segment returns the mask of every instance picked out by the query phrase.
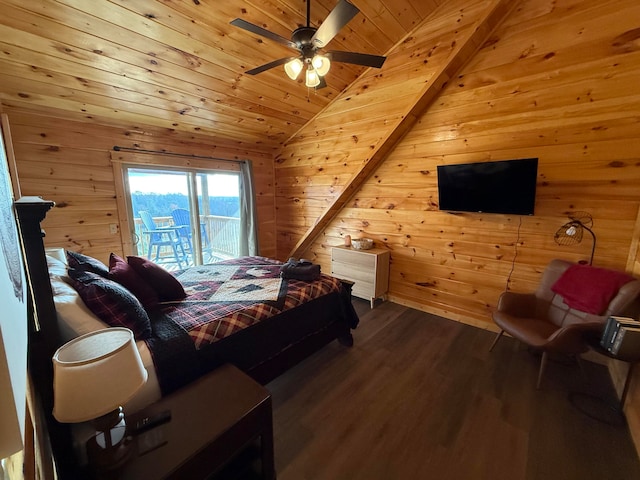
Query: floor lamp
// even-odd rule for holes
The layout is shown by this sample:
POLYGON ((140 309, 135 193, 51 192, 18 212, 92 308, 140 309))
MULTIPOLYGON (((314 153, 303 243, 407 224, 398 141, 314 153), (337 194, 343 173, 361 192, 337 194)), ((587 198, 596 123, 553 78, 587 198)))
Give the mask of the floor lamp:
POLYGON ((593 223, 592 216, 586 212, 574 212, 568 215, 570 221, 561 226, 556 232, 554 236, 555 242, 559 245, 566 246, 579 244, 582 240, 584 231, 587 231, 592 237, 592 247, 589 261, 589 265, 592 265, 596 244, 596 237, 592 229, 593 223))

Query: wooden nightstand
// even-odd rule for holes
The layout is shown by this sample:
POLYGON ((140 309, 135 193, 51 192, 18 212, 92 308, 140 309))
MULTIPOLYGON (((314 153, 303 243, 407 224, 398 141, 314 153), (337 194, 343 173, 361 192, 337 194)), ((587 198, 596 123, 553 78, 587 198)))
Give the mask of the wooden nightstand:
POLYGON ((366 250, 357 250, 349 247, 337 246, 332 248, 332 256, 331 271, 332 275, 338 278, 354 281, 352 292, 353 296, 369 300, 373 309, 375 298, 384 298, 388 290, 389 266, 390 255, 388 250, 377 248, 366 250))
MULTIPOLYGON (((251 459, 245 458, 246 452, 259 443, 260 475, 250 477, 271 480, 275 479, 273 444, 272 410, 271 395, 266 389, 232 365, 224 365, 191 384, 157 402, 129 419, 129 423, 135 422, 136 417, 155 415, 167 410, 171 410, 171 420, 158 428, 161 432, 166 443, 146 453, 136 455, 116 474, 119 480, 190 479, 201 479, 220 478, 212 475, 224 471, 224 478, 237 478, 229 474, 229 464, 239 457, 244 464, 251 459)), ((240 478, 247 478, 244 471, 240 478)))
POLYGON ((620 361, 627 362, 629 365, 622 393, 620 398, 619 409, 623 415, 624 407, 631 380, 633 376, 633 371, 636 364, 640 362, 640 351, 625 355, 617 355, 610 352, 601 346, 598 338, 588 338, 587 342, 592 350, 606 357, 620 361))
POLYGON ((612 359, 625 362, 629 364, 622 393, 619 400, 616 404, 612 405, 605 400, 597 396, 588 393, 580 392, 569 392, 569 401, 579 410, 594 419, 611 424, 624 424, 626 420, 624 412, 624 407, 634 369, 637 363, 640 363, 640 351, 625 355, 617 355, 610 352, 601 346, 600 341, 600 335, 596 335, 592 334, 585 337, 586 342, 592 350, 599 354, 612 359))

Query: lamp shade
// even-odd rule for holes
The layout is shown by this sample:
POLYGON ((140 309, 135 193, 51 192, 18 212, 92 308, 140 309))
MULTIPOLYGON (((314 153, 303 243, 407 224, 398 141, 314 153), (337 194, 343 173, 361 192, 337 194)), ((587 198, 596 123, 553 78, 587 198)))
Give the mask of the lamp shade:
POLYGON ((311 62, 316 71, 319 76, 325 76, 329 72, 330 66, 330 59, 320 54, 314 56, 311 62))
POLYGON ((296 80, 303 68, 304 64, 300 59, 296 58, 286 63, 284 66, 285 71, 291 80, 296 80))
POLYGON ((309 67, 306 72, 305 86, 310 87, 310 88, 318 86, 320 83, 320 78, 317 73, 315 69, 311 67, 309 67))
POLYGON ((131 399, 146 381, 148 376, 135 343, 133 333, 128 328, 112 327, 83 335, 72 340, 58 349, 53 356, 54 374, 54 407, 53 414, 57 421, 71 423, 88 421, 109 413, 131 399))

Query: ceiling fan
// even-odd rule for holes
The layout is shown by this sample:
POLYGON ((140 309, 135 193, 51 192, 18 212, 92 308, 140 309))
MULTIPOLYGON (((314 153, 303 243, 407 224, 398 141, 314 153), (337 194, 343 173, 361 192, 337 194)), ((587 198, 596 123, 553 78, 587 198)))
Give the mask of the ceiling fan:
POLYGON ((323 53, 319 53, 355 15, 359 13, 359 9, 345 0, 340 0, 321 25, 317 28, 310 26, 310 6, 311 0, 307 0, 307 13, 306 26, 302 26, 294 30, 290 40, 256 25, 239 18, 232 20, 231 24, 270 39, 299 51, 298 55, 279 59, 247 71, 247 74, 254 75, 284 64, 285 71, 290 78, 295 81, 306 65, 305 84, 309 87, 322 87, 326 85, 323 78, 329 70, 331 61, 380 68, 387 57, 362 53, 339 51, 330 51, 323 53))

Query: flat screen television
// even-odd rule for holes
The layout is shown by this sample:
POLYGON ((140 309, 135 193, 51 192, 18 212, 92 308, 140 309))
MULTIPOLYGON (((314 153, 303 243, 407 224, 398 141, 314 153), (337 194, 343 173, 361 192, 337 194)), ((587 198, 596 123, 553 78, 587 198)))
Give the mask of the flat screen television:
POLYGON ((522 215, 533 215, 535 202, 538 158, 534 158, 520 159, 451 165, 438 165, 437 170, 439 202, 439 209, 444 211, 477 212, 522 215))

